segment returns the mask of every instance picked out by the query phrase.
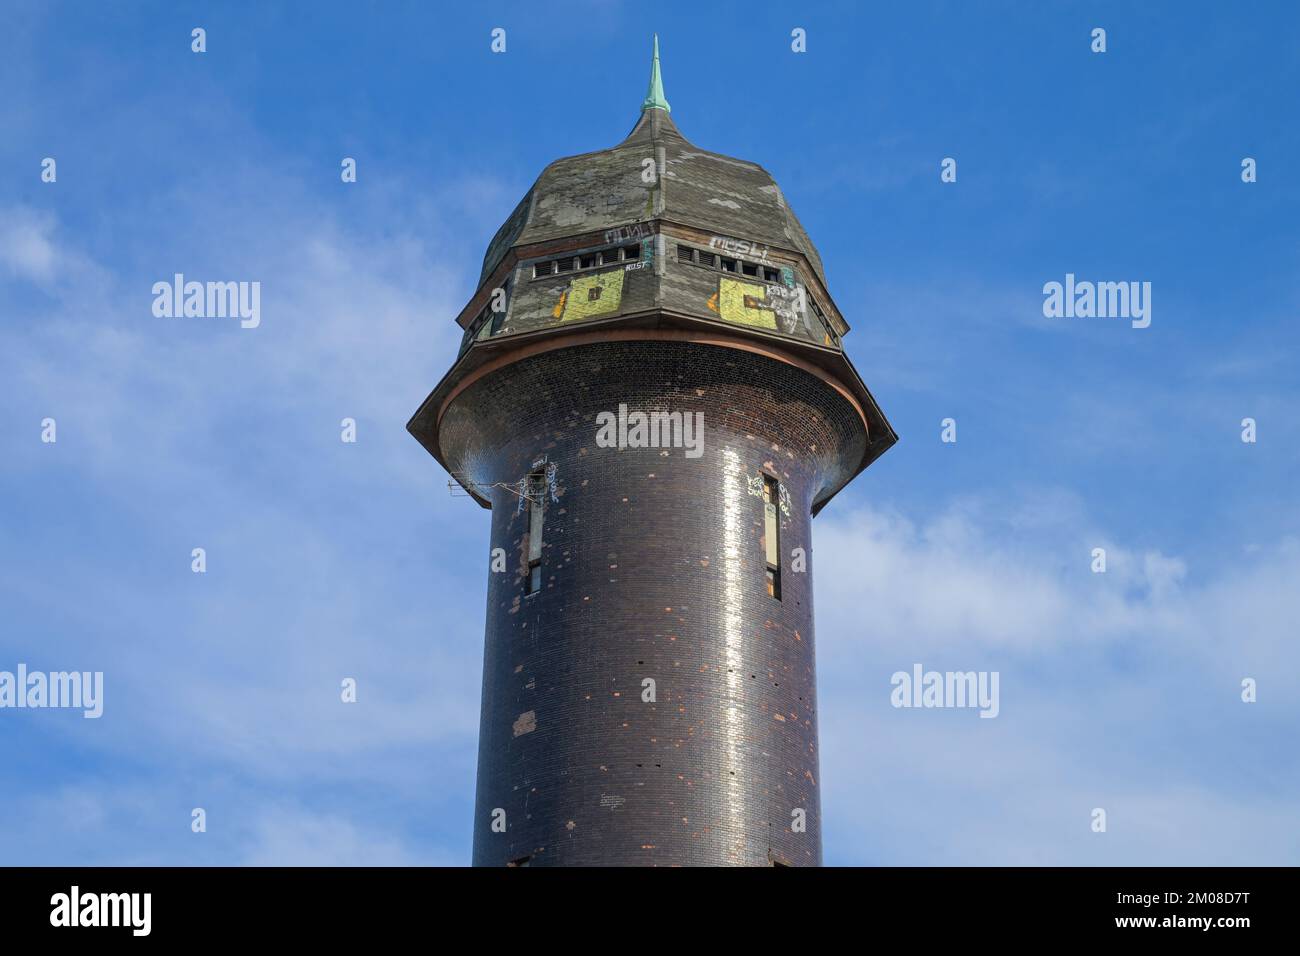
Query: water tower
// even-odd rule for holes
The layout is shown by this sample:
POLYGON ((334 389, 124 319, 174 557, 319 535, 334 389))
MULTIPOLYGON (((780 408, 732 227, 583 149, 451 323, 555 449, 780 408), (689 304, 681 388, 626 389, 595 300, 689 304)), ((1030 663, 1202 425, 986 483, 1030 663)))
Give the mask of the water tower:
POLYGON ((760 165, 699 149, 678 132, 663 92, 656 39, 649 91, 632 132, 613 148, 557 160, 547 167, 496 234, 486 253, 477 291, 456 319, 465 332, 457 360, 410 421, 408 429, 482 507, 491 509, 486 633, 473 857, 475 865, 818 865, 821 857, 811 520, 834 495, 896 441, 896 435, 842 349, 848 326, 827 289, 820 256, 770 175, 760 165))

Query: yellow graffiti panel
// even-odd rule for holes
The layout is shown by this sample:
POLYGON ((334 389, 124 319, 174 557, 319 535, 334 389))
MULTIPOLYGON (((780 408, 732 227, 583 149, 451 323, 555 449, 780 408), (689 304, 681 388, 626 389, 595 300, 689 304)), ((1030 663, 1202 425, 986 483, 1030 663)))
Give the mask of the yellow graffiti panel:
POLYGON ((618 311, 620 307, 625 272, 623 268, 574 278, 556 309, 562 322, 585 319, 618 311))
POLYGON ((776 330, 777 326, 774 312, 770 307, 766 308, 761 307, 756 304, 766 299, 766 291, 763 286, 728 278, 723 276, 720 280, 718 299, 718 310, 723 319, 734 323, 763 329, 776 330))

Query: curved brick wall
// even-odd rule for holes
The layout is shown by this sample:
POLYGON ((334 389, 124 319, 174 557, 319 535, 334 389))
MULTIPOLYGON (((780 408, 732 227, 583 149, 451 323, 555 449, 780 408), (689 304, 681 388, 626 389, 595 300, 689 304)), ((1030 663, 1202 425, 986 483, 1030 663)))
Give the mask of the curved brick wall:
POLYGON ((480 485, 518 482, 543 455, 555 469, 546 502, 541 591, 527 595, 528 516, 513 491, 493 486, 491 547, 506 550, 508 570, 490 573, 474 848, 475 865, 500 865, 529 856, 529 864, 767 865, 772 858, 791 865, 816 865, 821 861, 809 507, 822 490, 843 481, 866 441, 859 417, 840 395, 807 372, 760 355, 696 343, 648 341, 582 345, 534 356, 489 374, 457 396, 442 421, 441 443, 452 467, 480 485), (703 454, 690 459, 683 448, 600 448, 596 444, 597 412, 617 412, 620 402, 633 409, 704 413, 703 454), (782 601, 767 594, 759 474, 776 476, 788 495, 788 514, 780 514, 782 601), (809 553, 805 574, 791 567, 795 547, 809 553), (655 680, 656 702, 642 701, 644 678, 655 680), (506 832, 492 832, 493 811, 505 810, 506 832), (806 814, 806 832, 791 832, 796 807, 806 814))

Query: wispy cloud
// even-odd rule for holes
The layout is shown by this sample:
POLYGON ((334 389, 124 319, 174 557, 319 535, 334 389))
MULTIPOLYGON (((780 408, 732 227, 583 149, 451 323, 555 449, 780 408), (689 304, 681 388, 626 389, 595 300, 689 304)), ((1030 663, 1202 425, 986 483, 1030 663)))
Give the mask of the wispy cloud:
POLYGON ((815 530, 824 786, 828 857, 845 863, 885 859, 934 864, 1115 863, 1296 863, 1300 841, 1276 838, 1289 811, 1287 789, 1300 781, 1300 766, 1286 740, 1299 714, 1300 654, 1290 637, 1300 598, 1288 583, 1300 579, 1300 542, 1282 538, 1256 554, 1181 556, 1134 548, 1095 527, 1070 495, 1043 493, 1014 501, 969 500, 915 520, 874 508, 822 520, 815 530), (899 710, 889 706, 890 676, 915 664, 938 670, 1001 672, 1001 715, 981 721, 967 710, 899 710), (1273 754, 1263 766, 1239 755, 1241 734, 1250 735, 1254 754, 1273 754), (1092 833, 1090 813, 1099 806, 1109 814, 1106 834, 1092 833), (1242 703, 1241 680, 1258 681, 1259 703, 1242 703), (1092 572, 1092 547, 1106 547, 1107 572, 1092 572), (1187 582, 1190 565, 1200 583, 1187 582))
MULTIPOLYGON (((3 862, 437 863, 459 860, 467 839, 478 716, 485 567, 446 556, 482 548, 483 512, 440 491, 437 467, 402 426, 456 352, 459 333, 451 319, 470 294, 475 273, 454 219, 481 204, 511 206, 499 184, 479 173, 413 203, 393 176, 346 215, 298 177, 264 172, 176 198, 167 221, 197 225, 177 247, 161 242, 129 259, 100 259, 91 237, 65 226, 57 212, 15 203, 0 207, 0 372, 16 402, 3 427, 11 451, 0 470, 12 508, 49 517, 41 534, 3 543, 11 570, 0 587, 12 623, 0 637, 3 660, 105 671, 106 715, 93 730, 50 718, 22 726, 24 747, 88 754, 85 767, 62 761, 50 773, 0 787, 16 813, 0 826, 3 862), (176 272, 193 279, 262 281, 262 325, 249 331, 230 320, 154 317, 151 286, 176 272), (401 821, 384 828, 367 809, 376 780, 390 793, 447 819, 418 837, 401 821), (189 834, 190 809, 220 803, 208 834, 189 834), (58 443, 43 446, 34 430, 46 415, 58 420, 58 443), (75 818, 76 833, 62 823, 33 838, 32 818, 75 818), (358 443, 339 441, 344 416, 358 420, 358 443), (339 699, 344 677, 358 681, 357 704, 339 699), (207 573, 189 570, 194 546, 207 550, 207 573), (330 794, 329 809, 313 808, 306 798, 320 787, 330 794), (460 783, 429 798, 450 767, 460 783), (131 807, 138 797, 158 823, 145 824, 131 807)), ((119 226, 137 236, 150 216, 119 226)))

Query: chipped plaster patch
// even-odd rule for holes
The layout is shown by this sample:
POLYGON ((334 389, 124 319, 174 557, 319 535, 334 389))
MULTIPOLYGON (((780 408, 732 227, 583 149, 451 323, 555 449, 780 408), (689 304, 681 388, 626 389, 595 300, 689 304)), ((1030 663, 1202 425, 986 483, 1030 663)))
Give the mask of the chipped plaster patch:
POLYGON ((785 201, 780 188, 775 184, 759 187, 759 191, 765 193, 772 194, 780 207, 785 207, 785 201))
POLYGON ((514 736, 518 737, 524 734, 532 732, 536 729, 536 718, 535 711, 528 711, 521 714, 512 726, 514 736))

